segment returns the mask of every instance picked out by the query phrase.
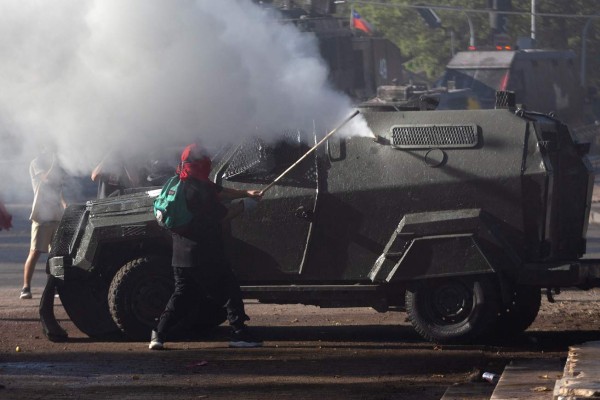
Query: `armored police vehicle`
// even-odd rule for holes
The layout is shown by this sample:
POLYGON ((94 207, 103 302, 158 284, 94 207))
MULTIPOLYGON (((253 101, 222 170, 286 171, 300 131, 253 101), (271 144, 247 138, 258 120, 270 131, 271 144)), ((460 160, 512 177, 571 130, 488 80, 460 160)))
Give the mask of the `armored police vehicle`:
POLYGON ((496 91, 515 91, 516 102, 527 105, 530 109, 546 113, 554 113, 564 122, 572 126, 578 126, 584 122, 584 90, 580 83, 576 54, 571 51, 536 49, 522 49, 524 50, 480 51, 468 51, 458 52, 447 65, 443 75, 437 84, 452 90, 464 90, 468 95, 462 97, 461 101, 449 97, 442 107, 448 109, 459 109, 478 108, 489 109, 494 108, 496 91))
MULTIPOLYGON (((567 126, 550 116, 515 108, 509 93, 500 93, 497 109, 456 111, 414 111, 414 106, 389 112, 370 107, 361 110, 375 137, 331 137, 267 192, 256 209, 233 221, 228 232, 228 252, 246 298, 277 304, 301 303, 323 307, 371 307, 380 312, 405 310, 417 332, 428 340, 439 342, 464 342, 523 332, 535 319, 540 307, 542 289, 573 287, 589 288, 600 285, 600 260, 584 259, 593 177, 586 155, 588 144, 574 142, 567 126)), ((148 190, 69 206, 58 229, 47 264, 48 282, 39 308, 45 332, 53 341, 66 338, 53 313, 55 287, 68 316, 81 331, 94 338, 118 333, 137 340, 148 340, 153 323, 162 310, 173 288, 170 235, 156 223, 151 207, 158 190, 148 190)), ((264 188, 300 157, 317 138, 302 132, 288 132, 276 145, 250 139, 215 157, 212 179, 220 185, 242 189, 264 188)), ((208 299, 195 327, 215 326, 226 320, 222 310, 208 299)))

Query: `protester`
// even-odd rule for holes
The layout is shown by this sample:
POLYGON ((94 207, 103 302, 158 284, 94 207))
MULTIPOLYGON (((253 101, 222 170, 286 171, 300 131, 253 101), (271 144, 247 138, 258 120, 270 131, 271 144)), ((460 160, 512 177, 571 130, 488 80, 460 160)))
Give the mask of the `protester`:
POLYGON ((7 211, 3 203, 1 201, 0 203, 0 232, 3 228, 4 230, 8 230, 13 227, 12 226, 12 218, 11 214, 7 211))
POLYGON ((139 170, 133 166, 135 162, 127 162, 124 156, 119 151, 110 151, 93 170, 91 174, 91 180, 98 184, 98 191, 97 198, 100 199, 119 194, 125 189, 135 187, 146 186, 145 179, 141 179, 141 174, 139 170))
POLYGON ((199 304, 206 297, 216 301, 227 309, 227 318, 232 330, 231 347, 261 347, 262 342, 253 338, 244 322, 250 319, 246 314, 239 284, 226 258, 222 234, 222 223, 240 214, 261 196, 260 192, 255 190, 244 191, 224 188, 210 181, 211 162, 208 156, 198 144, 191 144, 184 149, 177 172, 182 183, 188 209, 193 215, 192 222, 172 232, 173 244, 172 266, 174 271, 175 289, 160 317, 157 327, 153 330, 149 348, 155 350, 162 348, 173 327, 187 317, 198 311, 199 304), (239 202, 233 202, 229 209, 222 204, 221 200, 239 199, 244 198, 239 202))
POLYGON ((24 266, 24 281, 20 296, 21 299, 31 299, 31 280, 38 260, 41 254, 49 251, 52 238, 62 217, 63 212, 66 206, 62 191, 65 177, 64 171, 60 165, 55 153, 46 147, 40 155, 31 162, 29 169, 34 196, 30 218, 31 222, 31 243, 30 250, 24 266))

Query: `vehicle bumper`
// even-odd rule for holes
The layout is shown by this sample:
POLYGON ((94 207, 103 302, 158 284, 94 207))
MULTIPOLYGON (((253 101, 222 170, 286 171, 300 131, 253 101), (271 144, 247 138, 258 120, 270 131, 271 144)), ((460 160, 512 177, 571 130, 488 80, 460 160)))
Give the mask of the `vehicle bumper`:
POLYGON ((60 256, 55 257, 48 258, 46 269, 46 273, 60 280, 64 280, 65 274, 65 270, 72 266, 72 261, 70 257, 60 256))

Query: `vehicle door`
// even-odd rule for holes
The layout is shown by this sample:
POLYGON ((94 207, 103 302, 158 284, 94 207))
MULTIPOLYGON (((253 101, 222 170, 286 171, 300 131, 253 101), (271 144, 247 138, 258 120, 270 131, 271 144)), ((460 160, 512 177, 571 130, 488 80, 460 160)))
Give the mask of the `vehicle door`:
MULTIPOLYGON (((318 180, 315 154, 311 153, 265 193, 264 197, 253 210, 246 212, 231 222, 231 240, 229 244, 229 253, 238 278, 243 282, 268 280, 273 281, 297 279, 304 263, 305 253, 312 226, 312 217, 315 207, 318 180)), ((247 140, 231 152, 219 168, 215 181, 226 187, 230 187, 243 190, 264 189, 282 173, 299 159, 315 142, 314 135, 295 130, 286 132, 275 140, 253 139, 247 140)))

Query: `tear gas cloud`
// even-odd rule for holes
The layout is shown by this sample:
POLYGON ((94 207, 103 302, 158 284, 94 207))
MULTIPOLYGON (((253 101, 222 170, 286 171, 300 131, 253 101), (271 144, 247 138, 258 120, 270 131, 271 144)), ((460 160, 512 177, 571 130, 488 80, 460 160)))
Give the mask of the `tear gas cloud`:
MULTIPOLYGON (((257 135, 267 139, 288 128, 327 132, 352 112, 351 101, 327 84, 328 70, 318 51, 318 46, 313 36, 301 33, 292 25, 278 22, 271 11, 256 6, 249 0, 180 0, 172 2, 156 0, 56 0, 49 2, 26 0, 3 0, 0 4, 0 149, 2 154, 0 196, 9 202, 15 193, 13 182, 26 182, 25 193, 31 194, 27 167, 42 143, 53 143, 66 170, 73 175, 87 175, 108 151, 115 148, 138 153, 170 146, 179 146, 197 138, 209 147, 257 135)), ((369 131, 365 124, 355 118, 345 131, 369 131)))

